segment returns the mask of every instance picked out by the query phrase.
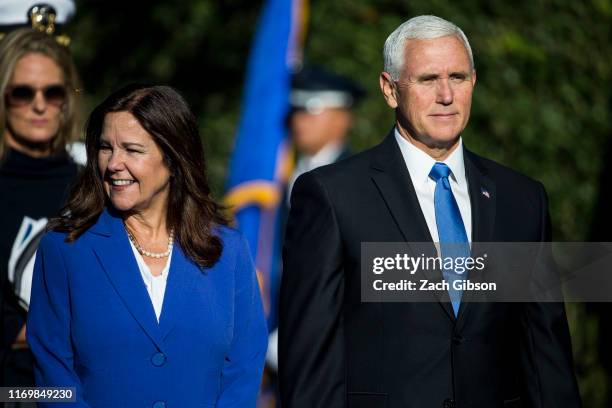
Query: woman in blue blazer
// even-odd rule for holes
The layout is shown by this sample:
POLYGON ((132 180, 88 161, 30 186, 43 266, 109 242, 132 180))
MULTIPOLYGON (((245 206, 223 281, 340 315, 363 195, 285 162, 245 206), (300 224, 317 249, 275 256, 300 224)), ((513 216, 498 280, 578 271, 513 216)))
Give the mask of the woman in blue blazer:
POLYGON ((50 222, 51 231, 42 239, 37 255, 27 329, 27 338, 36 360, 35 371, 37 386, 76 387, 76 403, 66 403, 66 407, 144 407, 165 408, 214 407, 254 407, 265 356, 267 334, 255 272, 245 240, 226 224, 219 207, 211 198, 204 170, 204 156, 195 118, 183 98, 170 87, 129 86, 113 94, 92 112, 87 127, 88 165, 73 190, 61 217, 50 222))

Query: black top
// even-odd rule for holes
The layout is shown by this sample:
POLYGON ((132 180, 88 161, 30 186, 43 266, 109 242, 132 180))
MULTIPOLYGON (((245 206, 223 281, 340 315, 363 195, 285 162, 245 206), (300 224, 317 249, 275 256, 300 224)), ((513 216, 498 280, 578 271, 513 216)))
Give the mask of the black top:
POLYGON ((70 184, 74 179, 78 171, 78 167, 66 152, 60 154, 42 158, 34 158, 14 150, 9 150, 0 166, 0 279, 2 284, 0 317, 2 322, 2 332, 0 350, 6 350, 14 341, 21 327, 25 324, 26 312, 20 305, 12 284, 8 281, 9 263, 11 256, 15 261, 15 275, 20 276, 34 252, 35 247, 42 232, 44 220, 56 215, 62 206, 70 184), (20 240, 22 244, 12 253, 19 230, 21 229, 20 240))

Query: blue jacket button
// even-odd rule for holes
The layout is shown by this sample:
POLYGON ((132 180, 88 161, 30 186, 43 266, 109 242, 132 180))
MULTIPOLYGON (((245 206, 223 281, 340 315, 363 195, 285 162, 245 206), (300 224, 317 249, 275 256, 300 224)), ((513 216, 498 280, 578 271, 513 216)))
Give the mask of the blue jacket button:
POLYGON ((166 361, 166 357, 163 353, 159 352, 157 353, 156 353, 151 357, 151 361, 154 366, 159 367, 164 365, 166 361))
POLYGON ((155 408, 166 408, 166 403, 163 401, 158 401, 154 403, 152 407, 155 408))

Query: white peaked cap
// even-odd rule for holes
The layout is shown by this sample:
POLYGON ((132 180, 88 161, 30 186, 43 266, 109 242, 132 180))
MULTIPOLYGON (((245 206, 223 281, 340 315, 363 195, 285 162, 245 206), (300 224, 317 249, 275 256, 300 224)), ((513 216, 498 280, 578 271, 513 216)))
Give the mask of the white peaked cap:
POLYGON ((75 14, 76 8, 73 0, 41 0, 37 1, 27 0, 0 0, 0 25, 6 26, 9 25, 24 25, 29 24, 28 16, 28 12, 33 5, 48 5, 54 8, 57 14, 55 22, 58 24, 66 24, 75 14))

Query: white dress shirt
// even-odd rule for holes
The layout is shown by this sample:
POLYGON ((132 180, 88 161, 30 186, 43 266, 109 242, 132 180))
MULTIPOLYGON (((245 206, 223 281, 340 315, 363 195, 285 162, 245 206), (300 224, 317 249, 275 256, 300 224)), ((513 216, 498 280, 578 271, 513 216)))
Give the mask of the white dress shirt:
POLYGON ((158 323, 160 318, 166 287, 169 270, 171 262, 172 250, 168 258, 164 268, 159 276, 154 276, 151 272, 148 266, 141 255, 130 240, 130 244, 138 265, 140 273, 142 277, 146 287, 154 309, 158 323))
MULTIPOLYGON (((418 200, 432 238, 434 242, 439 242, 438 232, 435 214, 434 197, 436 182, 429 177, 429 173, 436 162, 436 160, 404 138, 395 128, 395 137, 400 149, 415 189, 418 200)), ((472 226, 471 207, 467 179, 465 173, 462 139, 460 137, 459 144, 451 154, 443 161, 451 170, 451 174, 449 178, 451 189, 459 208, 468 239, 471 245, 472 237, 472 226)))

